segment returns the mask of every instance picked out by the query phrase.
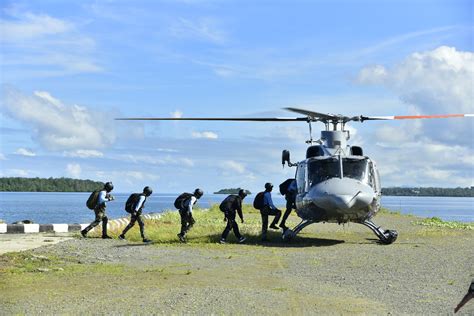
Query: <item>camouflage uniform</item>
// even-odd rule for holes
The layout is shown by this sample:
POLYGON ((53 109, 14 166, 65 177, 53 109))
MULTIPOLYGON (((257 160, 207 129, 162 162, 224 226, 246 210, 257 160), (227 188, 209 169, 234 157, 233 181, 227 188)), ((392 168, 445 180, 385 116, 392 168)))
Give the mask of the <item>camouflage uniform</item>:
MULTIPOLYGON (((106 215, 106 204, 104 203, 99 203, 94 209, 95 216, 95 220, 88 226, 83 230, 82 229, 81 234, 85 237, 86 234, 95 227, 99 225, 101 221, 102 223, 102 238, 110 238, 107 234, 107 228, 108 218, 106 215)), ((106 194, 106 198, 109 199, 109 194, 106 194)))

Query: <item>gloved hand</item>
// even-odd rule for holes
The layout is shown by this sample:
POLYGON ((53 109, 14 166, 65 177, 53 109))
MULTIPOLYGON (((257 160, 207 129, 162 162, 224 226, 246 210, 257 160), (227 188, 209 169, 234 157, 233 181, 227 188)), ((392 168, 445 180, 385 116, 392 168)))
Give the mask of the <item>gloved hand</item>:
POLYGON ((114 196, 109 194, 107 198, 108 198, 109 201, 111 201, 115 199, 114 196))

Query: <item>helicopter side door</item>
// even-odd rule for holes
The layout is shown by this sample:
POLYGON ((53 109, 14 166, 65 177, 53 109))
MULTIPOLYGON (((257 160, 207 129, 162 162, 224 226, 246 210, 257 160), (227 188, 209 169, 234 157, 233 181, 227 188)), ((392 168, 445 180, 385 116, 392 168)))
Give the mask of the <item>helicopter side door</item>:
POLYGON ((299 163, 298 164, 296 173, 297 191, 298 195, 306 194, 307 190, 307 166, 306 162, 301 162, 299 163))

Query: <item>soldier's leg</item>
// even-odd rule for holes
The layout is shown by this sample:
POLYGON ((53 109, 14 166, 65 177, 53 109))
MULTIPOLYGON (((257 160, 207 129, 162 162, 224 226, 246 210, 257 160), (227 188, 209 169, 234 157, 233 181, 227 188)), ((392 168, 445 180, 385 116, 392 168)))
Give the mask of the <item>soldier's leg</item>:
POLYGON ((281 222, 279 226, 284 229, 286 229, 286 221, 288 218, 293 208, 293 203, 291 200, 287 200, 286 206, 286 210, 284 214, 281 222))
POLYGON ((88 226, 81 231, 82 236, 84 236, 85 237, 87 233, 95 227, 99 225, 102 220, 104 214, 101 209, 96 209, 94 210, 95 214, 95 220, 88 226))
POLYGON ((188 231, 189 231, 195 223, 195 221, 191 213, 188 213, 188 218, 187 223, 188 221, 187 230, 188 231))
POLYGON ((123 238, 124 238, 126 233, 134 226, 136 221, 137 221, 137 217, 133 215, 131 215, 131 218, 129 223, 125 228, 121 234, 120 236, 123 238))
POLYGON ((108 236, 107 231, 108 217, 104 215, 102 218, 102 238, 105 239, 112 239, 110 238, 112 237, 108 236))
POLYGON ((232 221, 232 225, 233 231, 237 239, 241 239, 242 235, 240 233, 237 221, 235 219, 232 221))
POLYGON ((266 208, 265 208, 260 211, 261 212, 262 224, 262 240, 266 240, 267 239, 268 221, 268 214, 266 208))
POLYGON ((278 222, 281 216, 281 211, 277 209, 273 209, 269 211, 269 215, 274 215, 275 217, 272 222, 270 226, 276 226, 276 225, 278 222))
POLYGON ((228 223, 230 224, 231 228, 233 231, 235 236, 239 239, 242 237, 239 231, 239 228, 236 219, 236 212, 234 211, 228 213, 228 223))
POLYGON ((137 218, 138 224, 139 224, 140 232, 141 236, 143 240, 146 240, 145 233, 145 231, 143 219, 140 213, 137 218))
POLYGON ((180 210, 179 213, 180 213, 181 221, 181 230, 179 234, 180 236, 184 237, 186 233, 187 227, 187 215, 185 210, 180 210))
POLYGON ((221 236, 221 240, 226 240, 227 237, 231 229, 232 229, 230 220, 227 217, 227 223, 225 228, 221 236))

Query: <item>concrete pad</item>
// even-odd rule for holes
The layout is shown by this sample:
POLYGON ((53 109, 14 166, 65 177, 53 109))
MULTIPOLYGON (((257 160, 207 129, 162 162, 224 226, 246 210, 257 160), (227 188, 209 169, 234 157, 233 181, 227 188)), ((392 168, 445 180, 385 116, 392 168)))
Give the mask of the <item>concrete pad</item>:
POLYGON ((70 225, 66 224, 52 224, 53 226, 53 230, 58 233, 67 233, 68 231, 68 226, 70 225))
POLYGON ((24 233, 39 233, 39 224, 24 224, 24 233))
POLYGON ((9 252, 15 252, 27 250, 37 248, 46 245, 50 245, 58 243, 66 240, 73 239, 67 234, 61 234, 41 233, 36 234, 0 234, 0 255, 9 252))

